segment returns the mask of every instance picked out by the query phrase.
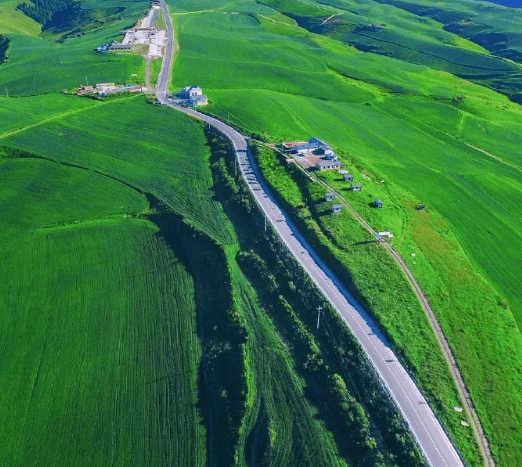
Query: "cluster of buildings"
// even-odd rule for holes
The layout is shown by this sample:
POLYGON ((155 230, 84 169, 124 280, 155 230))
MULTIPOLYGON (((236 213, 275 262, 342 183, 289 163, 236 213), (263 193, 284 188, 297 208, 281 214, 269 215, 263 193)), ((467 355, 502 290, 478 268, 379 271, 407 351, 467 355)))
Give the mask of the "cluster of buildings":
POLYGON ((132 44, 130 43, 125 44, 117 42, 118 41, 114 41, 111 43, 104 43, 100 46, 94 49, 96 52, 101 53, 106 53, 110 51, 119 50, 128 50, 128 51, 132 50, 132 44))
POLYGON ((321 156, 321 160, 316 163, 316 168, 320 170, 326 170, 337 169, 341 167, 341 163, 330 145, 315 137, 313 137, 306 142, 288 143, 284 143, 283 146, 286 151, 290 153, 302 156, 310 155, 321 156))
MULTIPOLYGON (((338 169, 339 173, 343 176, 343 180, 350 183, 349 191, 358 192, 362 190, 362 183, 354 183, 354 175, 345 170, 341 170, 342 165, 337 156, 329 144, 315 137, 311 137, 307 142, 297 142, 283 143, 283 147, 284 151, 295 156, 302 156, 295 158, 298 161, 303 161, 301 165, 305 168, 315 168, 320 171, 338 169), (306 158, 306 165, 304 162, 306 158)), ((332 201, 336 198, 336 193, 326 193, 324 199, 327 203, 332 201)), ((343 204, 333 204, 331 208, 333 213, 341 212, 343 208, 343 204)), ((382 208, 382 202, 379 198, 370 203, 373 207, 382 208)))
POLYGON ((139 26, 126 30, 121 30, 120 33, 125 36, 121 43, 114 41, 111 43, 105 43, 93 50, 99 53, 105 53, 111 51, 128 51, 132 50, 133 46, 139 44, 149 46, 148 53, 149 57, 158 57, 162 55, 162 48, 165 44, 166 36, 166 31, 157 29, 156 23, 160 7, 154 3, 149 13, 143 20, 139 26))
MULTIPOLYGON (((332 204, 331 209, 332 213, 337 213, 341 212, 343 208, 343 204, 332 204)), ((334 201, 336 197, 336 193, 326 193, 324 196, 324 201, 329 202, 334 201)), ((371 203, 372 207, 382 208, 382 202, 380 199, 376 199, 371 203)), ((392 239, 393 235, 389 232, 379 232, 379 236, 384 237, 382 236, 387 236, 392 239)))
POLYGON ((199 86, 191 85, 186 87, 182 90, 176 94, 176 103, 183 106, 188 107, 196 107, 209 104, 208 97, 203 94, 202 90, 199 86))
POLYGON ((136 85, 130 85, 116 86, 115 83, 99 83, 93 86, 80 86, 77 90, 76 94, 81 96, 82 95, 91 95, 95 94, 99 97, 104 97, 110 94, 120 93, 125 92, 142 92, 143 90, 142 86, 136 85))
POLYGON ((113 43, 104 43, 100 46, 94 49, 96 52, 101 53, 106 53, 110 51, 119 50, 128 50, 128 51, 132 50, 132 44, 130 43, 123 44, 116 41, 111 42, 113 43))

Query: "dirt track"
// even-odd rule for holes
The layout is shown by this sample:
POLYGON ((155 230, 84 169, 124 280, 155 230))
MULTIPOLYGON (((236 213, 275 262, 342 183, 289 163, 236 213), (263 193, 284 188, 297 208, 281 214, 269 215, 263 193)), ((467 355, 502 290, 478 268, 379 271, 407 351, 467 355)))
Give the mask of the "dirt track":
MULTIPOLYGON (((396 261, 404 273, 411 285, 421 305, 424 310, 443 353, 445 359, 449 367, 460 397, 464 403, 464 408, 469 418, 474 435, 478 443, 485 466, 490 467, 495 467, 495 463, 490 450, 488 442, 461 373, 458 367, 448 342, 436 317, 423 291, 401 256, 388 242, 382 241, 381 243, 396 261)), ((336 193, 337 197, 340 201, 366 230, 374 236, 378 234, 353 207, 350 203, 325 182, 315 176, 314 179, 327 188, 329 192, 336 193)))

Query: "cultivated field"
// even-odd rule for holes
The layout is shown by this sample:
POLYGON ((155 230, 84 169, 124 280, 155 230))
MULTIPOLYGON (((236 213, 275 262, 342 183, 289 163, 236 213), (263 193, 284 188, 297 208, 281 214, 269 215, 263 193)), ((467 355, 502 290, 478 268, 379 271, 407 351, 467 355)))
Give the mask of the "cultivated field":
MULTIPOLYGON (((208 150, 202 127, 181 114, 147 104, 140 96, 99 102, 62 96, 63 115, 51 106, 39 124, 27 117, 24 127, 16 126, 13 102, 20 101, 29 114, 48 100, 48 96, 5 100, 6 128, 2 140, 1 174, 2 240, 5 245, 1 269, 15 271, 2 286, 2 339, 8 364, 0 374, 5 387, 0 412, 5 442, 1 457, 4 463, 64 465, 129 465, 226 465, 234 458, 239 466, 256 461, 275 466, 291 462, 312 467, 318 464, 346 466, 355 452, 349 441, 339 442, 324 416, 326 408, 315 399, 310 375, 303 379, 302 356, 296 357, 291 349, 303 344, 280 323, 272 324, 273 308, 269 315, 234 259, 240 250, 232 226, 215 197, 208 150)), ((389 457, 388 452, 401 453, 401 449, 380 441, 368 448, 389 457)), ((371 420, 379 413, 375 407, 357 409, 371 420)), ((253 215, 240 218, 233 217, 244 232, 253 215)), ((347 391, 346 411, 359 402, 347 391)), ((369 428, 354 424, 350 436, 369 428)), ((400 437, 410 450, 407 436, 400 437)))
POLYGON ((122 465, 137 463, 141 465, 198 465, 205 457, 205 432, 197 407, 197 370, 201 351, 196 333, 192 277, 161 238, 155 224, 135 216, 146 213, 148 202, 144 197, 128 186, 92 172, 43 160, 22 158, 1 160, 2 268, 0 331, 5 362, 0 373, 2 387, 0 416, 3 445, 0 462, 5 465, 122 465), (181 442, 179 433, 188 434, 181 442))
POLYGON ((168 109, 154 107, 145 103, 141 96, 120 100, 109 101, 104 105, 89 107, 86 111, 73 113, 18 133, 5 139, 4 143, 58 161, 91 169, 130 184, 142 191, 153 194, 199 228, 225 243, 231 241, 225 217, 218 203, 212 200, 212 179, 207 169, 208 154, 204 146, 205 140, 198 124, 168 109))

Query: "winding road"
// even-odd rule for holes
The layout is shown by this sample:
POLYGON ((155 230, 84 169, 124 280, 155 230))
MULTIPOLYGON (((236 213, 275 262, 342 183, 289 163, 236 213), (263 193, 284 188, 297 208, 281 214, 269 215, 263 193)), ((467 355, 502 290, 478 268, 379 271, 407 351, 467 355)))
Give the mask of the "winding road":
POLYGON ((399 361, 389 343, 369 316, 348 292, 300 234, 284 211, 280 207, 261 177, 245 138, 237 131, 219 120, 191 109, 183 108, 169 102, 167 98, 167 86, 170 75, 174 37, 172 25, 166 4, 161 0, 167 28, 168 43, 156 93, 158 101, 201 120, 216 128, 231 140, 235 148, 240 169, 256 201, 280 237, 328 300, 341 316, 364 349, 384 384, 402 413, 431 467, 465 467, 452 443, 412 378, 399 361))

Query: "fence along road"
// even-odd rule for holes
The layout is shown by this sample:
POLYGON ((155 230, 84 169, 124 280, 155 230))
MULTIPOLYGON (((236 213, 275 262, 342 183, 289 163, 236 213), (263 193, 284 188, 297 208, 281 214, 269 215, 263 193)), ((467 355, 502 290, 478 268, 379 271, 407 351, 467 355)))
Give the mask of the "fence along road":
POLYGON ((166 4, 161 0, 161 5, 167 26, 168 44, 158 83, 156 96, 160 103, 170 106, 191 116, 204 121, 218 130, 230 139, 235 149, 240 169, 255 199, 269 221, 282 240, 324 295, 341 316, 365 351, 384 384, 402 413, 431 467, 464 467, 462 460, 424 397, 409 374, 398 360, 389 343, 369 316, 347 291, 301 235, 285 213, 279 206, 261 177, 245 138, 237 131, 219 120, 191 109, 183 108, 170 103, 166 98, 168 81, 172 62, 173 30, 166 4))

